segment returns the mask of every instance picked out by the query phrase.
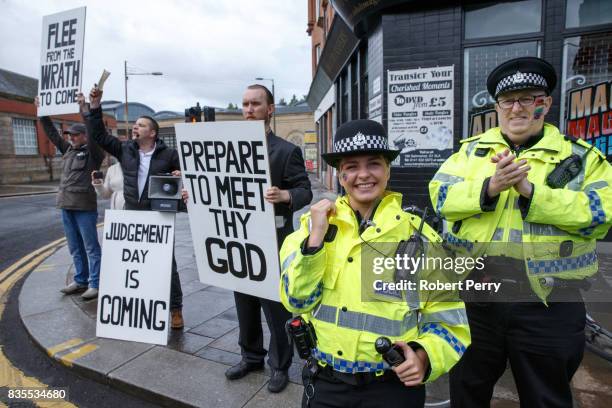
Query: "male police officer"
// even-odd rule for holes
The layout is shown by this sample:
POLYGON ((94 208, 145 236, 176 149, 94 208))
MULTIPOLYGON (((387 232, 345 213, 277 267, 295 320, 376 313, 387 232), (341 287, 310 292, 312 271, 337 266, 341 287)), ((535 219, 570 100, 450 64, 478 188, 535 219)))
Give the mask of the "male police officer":
POLYGON ((586 142, 561 135, 557 128, 543 121, 553 102, 550 94, 556 83, 556 73, 550 64, 540 58, 524 57, 507 61, 496 68, 488 77, 487 88, 495 100, 500 126, 485 133, 462 141, 462 147, 442 165, 429 185, 433 205, 449 224, 448 242, 457 248, 470 249, 487 242, 487 262, 483 272, 469 276, 476 280, 505 282, 500 293, 480 296, 484 302, 466 304, 473 343, 451 373, 451 400, 454 407, 488 407, 495 384, 504 371, 509 359, 522 406, 537 407, 570 407, 572 403, 570 380, 581 362, 584 346, 585 309, 578 288, 584 279, 595 274, 598 268, 595 246, 596 240, 605 236, 612 220, 612 169, 602 154, 586 142))

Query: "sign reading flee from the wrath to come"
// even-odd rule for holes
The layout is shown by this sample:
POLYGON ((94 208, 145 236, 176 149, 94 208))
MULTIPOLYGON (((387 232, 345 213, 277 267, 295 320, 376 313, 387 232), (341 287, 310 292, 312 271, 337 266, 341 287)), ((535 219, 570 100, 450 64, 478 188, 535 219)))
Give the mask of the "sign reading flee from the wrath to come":
POLYGON ((167 345, 170 307, 169 303, 172 259, 174 240, 174 226, 175 214, 150 211, 106 210, 105 216, 96 330, 96 336, 163 345, 167 345))
POLYGON ((423 68, 395 71, 388 71, 388 86, 387 90, 388 112, 387 126, 391 148, 401 150, 400 156, 391 164, 397 167, 438 167, 452 154, 453 142, 453 120, 454 66, 423 68))
POLYGON ((188 212, 200 282, 277 301, 280 274, 273 205, 264 200, 264 194, 271 185, 264 127, 261 121, 181 123, 175 124, 184 187, 189 193, 188 212))
POLYGON ((38 109, 38 116, 58 115, 78 112, 77 94, 81 89, 83 70, 83 59, 85 28, 86 7, 82 7, 43 17, 41 51, 41 57, 38 95, 40 105, 38 109))

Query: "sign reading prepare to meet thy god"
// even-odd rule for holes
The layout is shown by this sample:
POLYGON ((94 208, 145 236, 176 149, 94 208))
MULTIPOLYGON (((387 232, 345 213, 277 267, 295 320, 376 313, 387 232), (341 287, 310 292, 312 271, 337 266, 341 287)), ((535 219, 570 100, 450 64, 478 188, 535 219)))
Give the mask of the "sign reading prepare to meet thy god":
POLYGON ((278 301, 279 270, 278 249, 273 206, 264 199, 264 194, 271 185, 267 150, 263 122, 257 121, 181 123, 175 125, 183 179, 183 183, 189 194, 188 211, 197 265, 201 282, 207 284, 278 301))
POLYGON ((104 227, 96 333, 97 337, 104 337, 163 345, 167 345, 169 320, 169 301, 172 257, 174 242, 174 214, 150 211, 106 210, 104 227))
POLYGON ((83 58, 85 27, 86 8, 82 7, 43 17, 40 68, 38 96, 40 105, 38 109, 38 116, 42 116, 73 113, 78 113, 77 94, 81 89, 83 70, 83 58))

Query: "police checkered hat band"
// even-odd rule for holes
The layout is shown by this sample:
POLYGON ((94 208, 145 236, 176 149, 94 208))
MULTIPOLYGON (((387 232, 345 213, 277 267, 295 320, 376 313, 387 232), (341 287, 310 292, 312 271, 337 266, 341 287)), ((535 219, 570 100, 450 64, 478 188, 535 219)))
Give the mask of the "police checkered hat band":
POLYGON ((495 92, 495 97, 501 93, 513 90, 532 88, 539 88, 548 89, 548 84, 545 78, 541 75, 534 73, 523 73, 517 70, 517 72, 502 79, 497 85, 495 92))
POLYGON ((334 137, 333 152, 322 153, 322 157, 330 166, 337 167, 342 157, 362 154, 367 155, 372 154, 383 155, 387 160, 392 161, 396 158, 400 151, 389 149, 387 133, 381 123, 370 120, 353 120, 344 124, 338 128, 334 137))
POLYGON ((388 142, 386 136, 378 135, 365 135, 359 131, 351 138, 347 138, 334 142, 334 153, 340 153, 355 152, 367 150, 388 150, 388 142))
POLYGON ((501 94, 505 92, 526 89, 543 89, 549 96, 555 87, 557 80, 557 76, 554 67, 549 63, 541 58, 533 57, 520 57, 503 62, 492 71, 488 76, 486 84, 490 95, 496 99, 501 94))

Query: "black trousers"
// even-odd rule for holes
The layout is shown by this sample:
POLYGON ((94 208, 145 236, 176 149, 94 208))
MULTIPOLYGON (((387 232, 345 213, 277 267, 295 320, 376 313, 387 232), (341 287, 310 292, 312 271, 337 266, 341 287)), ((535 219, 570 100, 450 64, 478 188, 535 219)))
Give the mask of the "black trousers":
POLYGON ((425 386, 411 387, 405 387, 398 378, 382 382, 374 382, 361 386, 350 385, 339 381, 330 380, 319 377, 315 378, 312 384, 314 388, 314 394, 307 405, 305 392, 302 399, 302 408, 308 407, 313 408, 352 408, 356 407, 365 408, 423 408, 425 401, 425 386))
POLYGON ((459 362, 450 372, 450 384, 451 406, 455 408, 470 408, 489 407, 495 384, 504 372, 509 361, 520 399, 521 407, 537 408, 544 407, 572 407, 570 381, 582 361, 585 339, 585 308, 583 302, 565 303, 549 302, 548 307, 540 302, 526 303, 466 303, 472 342, 459 362))
POLYGON ((263 363, 267 352, 263 344, 263 334, 260 309, 262 308, 271 334, 268 363, 273 370, 287 370, 291 364, 293 354, 292 345, 289 341, 284 328, 286 321, 293 316, 281 303, 237 292, 234 293, 239 325, 239 343, 244 361, 251 363, 263 363))

